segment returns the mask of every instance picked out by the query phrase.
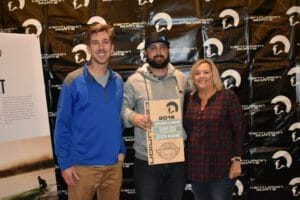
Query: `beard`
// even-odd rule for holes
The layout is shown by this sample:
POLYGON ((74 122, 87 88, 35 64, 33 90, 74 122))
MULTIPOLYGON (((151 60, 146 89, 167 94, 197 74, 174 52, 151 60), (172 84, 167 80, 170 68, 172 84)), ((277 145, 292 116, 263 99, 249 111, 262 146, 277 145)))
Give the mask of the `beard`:
POLYGON ((164 58, 162 57, 164 56, 159 55, 157 56, 156 56, 152 59, 147 58, 146 61, 150 66, 150 67, 158 69, 162 69, 166 67, 170 61, 170 60, 169 56, 161 61, 159 62, 158 63, 155 59, 158 57, 164 58))

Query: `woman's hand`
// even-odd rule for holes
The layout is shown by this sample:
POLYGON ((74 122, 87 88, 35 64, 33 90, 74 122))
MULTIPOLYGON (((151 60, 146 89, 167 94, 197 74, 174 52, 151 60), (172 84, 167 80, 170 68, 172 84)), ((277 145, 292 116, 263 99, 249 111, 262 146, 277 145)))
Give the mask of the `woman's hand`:
POLYGON ((241 169, 241 161, 232 161, 232 162, 229 173, 229 178, 232 179, 233 179, 241 175, 242 170, 241 169))

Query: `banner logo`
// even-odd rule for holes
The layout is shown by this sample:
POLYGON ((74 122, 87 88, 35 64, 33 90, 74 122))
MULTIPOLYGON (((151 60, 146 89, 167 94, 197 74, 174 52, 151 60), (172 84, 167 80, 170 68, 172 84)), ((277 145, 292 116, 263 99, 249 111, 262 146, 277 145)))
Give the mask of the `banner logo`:
POLYGON ((207 39, 204 43, 205 53, 206 53, 206 57, 210 58, 216 56, 216 55, 221 56, 223 52, 223 48, 224 48, 222 43, 219 39, 215 38, 209 38, 211 39, 207 39), (212 51, 212 46, 218 47, 217 48, 217 53, 213 52, 212 51))
POLYGON ((300 196, 300 187, 299 189, 300 183, 300 177, 296 177, 292 179, 289 183, 290 186, 291 184, 292 188, 291 190, 294 197, 300 196))
POLYGON ((297 75, 299 78, 300 74, 300 66, 297 66, 292 68, 288 71, 288 75, 291 76, 290 81, 292 87, 294 87, 300 84, 300 80, 297 80, 297 75))
POLYGON ((265 83, 269 82, 273 82, 281 79, 283 77, 279 76, 252 76, 248 78, 249 80, 254 82, 256 83, 258 83, 267 82, 265 83))
POLYGON ((290 99, 285 96, 280 95, 275 97, 274 97, 271 102, 271 104, 275 104, 274 107, 274 112, 277 116, 278 115, 284 112, 289 113, 291 111, 291 107, 292 107, 290 99))
POLYGON ((282 53, 288 53, 290 49, 290 43, 286 36, 281 35, 277 35, 273 37, 272 38, 269 43, 274 45, 272 49, 273 51, 273 55, 278 55, 282 53))
POLYGON ((103 24, 107 24, 106 20, 103 18, 99 16, 94 16, 90 18, 87 23, 87 24, 91 25, 90 24, 98 23, 103 24))
POLYGON ((25 33, 28 34, 34 34, 38 36, 42 33, 42 26, 40 22, 36 19, 30 18, 32 19, 28 19, 23 22, 22 26, 25 27, 25 33))
POLYGON ((239 25, 239 21, 240 21, 239 15, 235 10, 231 9, 226 9, 222 11, 219 15, 219 17, 224 18, 222 21, 222 25, 223 29, 227 29, 231 27, 237 27, 239 25), (233 23, 228 22, 232 19, 233 19, 233 23), (228 16, 230 17, 225 17, 228 16))
POLYGON ((299 23, 300 23, 300 21, 298 20, 297 19, 297 15, 299 19, 300 12, 300 6, 293 6, 287 10, 286 14, 289 15, 290 15, 289 20, 290 26, 294 26, 299 23))
POLYGON ((300 122, 296 122, 294 123, 290 126, 288 130, 292 132, 292 136, 291 134, 292 140, 293 142, 297 142, 300 141, 300 134, 299 136, 300 130, 300 122))
POLYGON ((270 192, 281 191, 285 188, 284 187, 283 185, 261 185, 257 186, 250 186, 250 190, 253 190, 257 192, 270 192))
POLYGON ((140 59, 142 62, 146 62, 146 58, 144 53, 145 51, 145 39, 143 42, 139 43, 138 47, 137 45, 137 50, 139 50, 140 54, 140 59))
POLYGON ((140 5, 144 5, 148 3, 152 4, 154 1, 155 0, 138 0, 138 4, 140 5))
POLYGON ((168 102, 166 106, 167 106, 168 110, 169 115, 170 114, 174 114, 172 113, 178 112, 178 104, 175 102, 172 101, 168 102))
POLYGON ((74 9, 78 9, 82 7, 88 7, 89 3, 89 0, 84 0, 84 4, 78 2, 78 0, 73 0, 72 4, 73 4, 74 9))
POLYGON ((225 70, 221 75, 222 80, 223 78, 223 84, 226 89, 229 89, 234 87, 238 88, 240 86, 241 82, 241 77, 239 73, 235 70, 231 69, 227 69, 229 70, 225 70))
POLYGON ((151 24, 155 24, 156 32, 160 32, 166 30, 171 30, 172 26, 172 20, 171 16, 166 13, 162 12, 161 13, 157 13, 153 18, 151 21, 151 24))
POLYGON ((7 6, 8 4, 8 11, 11 12, 18 9, 22 10, 24 8, 25 4, 25 0, 21 0, 15 1, 9 0, 7 6), (17 3, 18 1, 18 5, 17 3))
POLYGON ((257 138, 266 137, 276 137, 283 134, 283 132, 281 131, 261 131, 257 132, 251 131, 247 134, 250 136, 253 136, 257 138))
POLYGON ((244 190, 244 186, 242 182, 238 179, 237 179, 235 183, 235 188, 237 189, 233 192, 233 196, 241 196, 243 194, 244 190))
POLYGON ((190 183, 186 183, 185 187, 185 191, 192 191, 192 185, 190 183))
POLYGON ((87 49, 87 45, 85 44, 79 44, 74 47, 73 46, 72 53, 75 53, 74 58, 76 63, 82 63, 88 60, 90 60, 91 56, 87 49))
POLYGON ((278 170, 284 168, 290 168, 292 164, 292 158, 290 154, 286 151, 277 151, 277 152, 273 154, 272 159, 276 160, 275 161, 275 166, 276 170, 278 170))

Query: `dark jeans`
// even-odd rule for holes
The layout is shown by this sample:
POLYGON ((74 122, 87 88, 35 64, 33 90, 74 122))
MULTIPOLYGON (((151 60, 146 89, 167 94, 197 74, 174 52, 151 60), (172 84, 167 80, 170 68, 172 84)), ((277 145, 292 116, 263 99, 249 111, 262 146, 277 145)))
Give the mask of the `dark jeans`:
POLYGON ((194 199, 197 200, 231 200, 234 188, 235 180, 233 180, 228 178, 224 178, 222 179, 205 183, 200 183, 192 182, 192 188, 194 195, 194 199))
POLYGON ((182 198, 185 186, 185 163, 176 163, 153 165, 148 165, 148 162, 135 158, 134 169, 135 187, 136 195, 136 199, 139 200, 182 200, 182 198))

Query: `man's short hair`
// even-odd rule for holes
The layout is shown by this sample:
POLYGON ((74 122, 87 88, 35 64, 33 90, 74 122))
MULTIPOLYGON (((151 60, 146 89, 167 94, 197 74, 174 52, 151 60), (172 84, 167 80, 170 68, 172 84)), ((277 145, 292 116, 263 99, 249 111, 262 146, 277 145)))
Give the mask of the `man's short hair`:
POLYGON ((109 37, 112 43, 114 42, 115 36, 114 28, 111 26, 107 24, 95 23, 94 23, 90 25, 87 31, 86 36, 86 44, 89 44, 91 37, 91 35, 99 32, 107 32, 109 35, 109 37))

